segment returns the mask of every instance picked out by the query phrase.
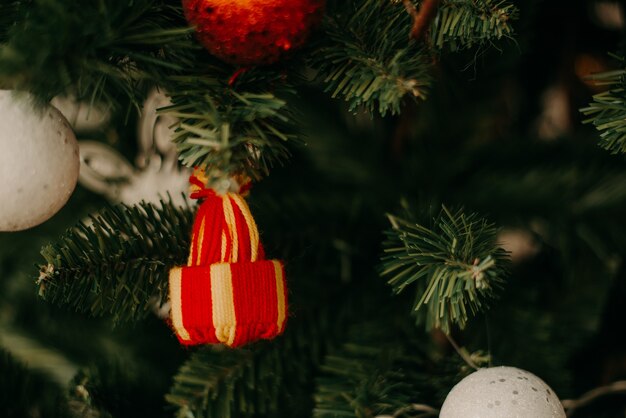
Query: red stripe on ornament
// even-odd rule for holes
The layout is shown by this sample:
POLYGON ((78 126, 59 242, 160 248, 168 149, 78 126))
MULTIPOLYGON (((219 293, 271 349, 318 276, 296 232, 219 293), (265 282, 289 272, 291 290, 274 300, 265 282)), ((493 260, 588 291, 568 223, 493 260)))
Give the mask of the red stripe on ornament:
POLYGON ((237 332, 233 346, 240 346, 261 339, 270 339, 279 334, 277 323, 278 312, 277 307, 275 268, 271 261, 260 261, 252 263, 248 262, 232 263, 231 268, 235 309, 237 320, 237 332))
POLYGON ((190 341, 183 342, 187 345, 213 343, 219 342, 215 336, 215 329, 213 324, 211 290, 210 267, 188 267, 182 269, 181 286, 182 312, 183 324, 189 335, 190 341))

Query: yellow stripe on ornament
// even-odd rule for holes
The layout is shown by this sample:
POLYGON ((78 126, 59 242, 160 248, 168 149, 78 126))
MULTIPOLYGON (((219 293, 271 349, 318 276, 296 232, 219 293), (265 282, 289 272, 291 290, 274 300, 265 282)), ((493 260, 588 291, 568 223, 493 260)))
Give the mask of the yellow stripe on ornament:
POLYGON ((234 341, 236 332, 236 318, 231 270, 229 264, 215 264, 211 265, 211 292, 212 302, 213 324, 215 328, 216 337, 219 341, 228 345, 232 345, 234 341))

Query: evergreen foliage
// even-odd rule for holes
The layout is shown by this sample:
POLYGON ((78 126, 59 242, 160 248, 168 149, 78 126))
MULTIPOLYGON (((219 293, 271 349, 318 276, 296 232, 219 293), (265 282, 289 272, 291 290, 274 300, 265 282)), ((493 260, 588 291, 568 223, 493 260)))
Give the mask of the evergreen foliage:
POLYGON ((319 388, 315 398, 317 402, 314 416, 322 418, 337 417, 351 417, 368 418, 385 413, 389 415, 422 397, 415 385, 421 364, 415 355, 404 357, 395 350, 386 350, 379 345, 365 346, 347 343, 343 350, 327 357, 322 368, 322 377, 317 380, 319 388))
MULTIPOLYGON (((450 388, 473 370, 455 351, 444 352, 426 332, 415 327, 411 316, 407 315, 403 305, 382 290, 377 292, 365 292, 357 297, 360 301, 351 310, 351 315, 338 339, 339 343, 332 346, 320 364, 315 383, 313 416, 322 418, 339 417, 372 418, 382 416, 404 417, 423 416, 436 416, 438 411, 450 388)), ((465 355, 478 365, 485 365, 489 357, 480 352, 470 354, 463 348, 465 355)), ((353 290, 351 294, 356 294, 359 290, 353 290)))
POLYGON ((411 19, 402 6, 389 2, 380 2, 376 0, 345 2, 341 10, 331 12, 324 28, 328 39, 326 44, 314 51, 311 60, 311 66, 318 71, 318 78, 326 84, 325 90, 335 97, 344 98, 349 104, 352 111, 363 105, 370 113, 379 112, 383 115, 387 113, 398 113, 403 98, 407 95, 417 98, 425 98, 427 88, 430 83, 430 66, 428 56, 422 47, 408 41, 408 34, 411 24, 411 19))
POLYGON ((173 104, 161 111, 179 119, 173 141, 177 143, 181 161, 187 166, 205 168, 209 174, 229 174, 243 171, 255 178, 267 175, 272 165, 284 161, 289 155, 286 146, 287 141, 294 138, 293 109, 287 106, 286 98, 293 95, 294 91, 280 74, 252 69, 238 76, 232 89, 227 82, 230 75, 223 69, 213 65, 194 75, 188 75, 171 78, 165 85, 173 104), (265 91, 270 84, 272 92, 265 91))
POLYGON ((482 0, 478 1, 456 0, 447 0, 442 3, 440 11, 433 22, 430 35, 432 45, 437 48, 443 48, 447 46, 451 51, 477 46, 481 46, 486 43, 492 44, 503 37, 512 39, 513 29, 511 25, 512 21, 517 19, 518 11, 516 6, 508 2, 499 0, 482 0))
POLYGON ((176 265, 183 265, 188 254, 189 236, 193 220, 193 211, 190 207, 178 208, 169 201, 158 206, 144 203, 131 207, 124 205, 105 208, 98 214, 90 217, 91 225, 83 222, 69 231, 56 243, 43 248, 42 254, 48 264, 42 266, 39 281, 41 295, 52 303, 60 304, 94 316, 111 315, 115 321, 129 321, 145 317, 151 310, 166 300, 169 269, 176 265))
MULTIPOLYGON (((0 3, 0 87, 28 90, 44 102, 57 95, 70 94, 93 103, 101 101, 119 110, 112 122, 123 140, 134 138, 128 125, 148 90, 156 86, 172 99, 160 112, 178 119, 172 126, 182 164, 207 168, 214 177, 243 172, 258 180, 294 154, 296 163, 256 186, 250 200, 267 252, 287 261, 291 316, 284 336, 236 350, 213 346, 182 350, 161 317, 149 317, 167 298, 167 276, 171 266, 186 264, 194 207, 177 207, 172 203, 109 206, 41 250, 45 260, 38 279, 40 294, 52 304, 35 304, 31 283, 18 271, 32 260, 23 249, 59 232, 43 228, 0 238, 0 322, 22 328, 86 368, 70 384, 69 396, 0 350, 0 413, 98 417, 172 416, 185 417, 321 417, 434 416, 451 386, 471 371, 440 332, 453 335, 477 363, 486 358, 534 371, 553 386, 562 397, 574 397, 590 385, 583 367, 597 367, 602 379, 619 377, 620 351, 580 351, 594 338, 609 289, 621 289, 617 270, 626 247, 626 229, 619 220, 626 206, 626 177, 621 161, 593 153, 585 136, 547 144, 515 125, 536 119, 535 109, 518 109, 508 103, 538 103, 539 86, 514 72, 529 42, 538 24, 533 14, 548 7, 546 2, 523 3, 523 17, 512 0, 442 0, 423 43, 410 40, 411 17, 400 0, 329 0, 325 20, 307 47, 271 67, 239 69, 216 60, 197 44, 176 0, 100 0, 77 5, 66 0, 7 0, 0 3), (506 253, 497 242, 498 230, 482 213, 506 227, 519 227, 534 235, 535 254, 511 267, 506 253), (513 22, 521 16, 526 33, 519 43, 523 53, 502 51, 469 81, 457 64, 513 37, 513 22), (387 285, 375 273, 384 213, 400 194, 419 198, 420 205, 399 216, 391 215, 380 267, 387 285), (442 200, 469 210, 430 212, 442 200), (314 131, 302 121, 301 106, 313 115, 314 131), (295 149, 306 135, 309 147, 295 149), (501 303, 486 311, 497 295, 501 303), (109 317, 118 325, 112 332, 109 317)), ((602 134, 602 146, 614 153, 624 152, 624 70, 594 76, 610 88, 582 111, 602 134)), ((580 410, 580 417, 623 417, 623 406, 617 401, 616 413, 580 410)), ((93 134, 126 151, 133 147, 106 131, 93 134)), ((70 207, 64 216, 74 219, 85 213, 70 207)), ((79 205, 94 208, 91 194, 79 205)), ((607 315, 618 319, 620 311, 607 310, 607 315)), ((551 71, 538 59, 541 74, 551 71)))
POLYGON ((450 387, 472 370, 458 358, 434 355, 425 341, 423 334, 403 332, 395 327, 383 324, 381 319, 354 325, 350 328, 349 336, 343 345, 326 356, 320 370, 320 374, 316 381, 314 418, 346 417, 371 418, 381 415, 390 416, 414 416, 412 412, 421 416, 408 406, 418 404, 423 404, 422 413, 428 411, 432 412, 423 416, 436 416, 436 407, 427 405, 440 406, 450 387))
POLYGON ((75 2, 65 1, 34 0, 19 3, 23 17, 10 28, 8 39, 0 48, 0 76, 3 80, 3 84, 17 89, 30 91, 43 101, 47 101, 57 95, 71 94, 82 100, 115 104, 128 97, 138 104, 147 85, 157 84, 173 71, 179 71, 191 64, 189 57, 190 51, 197 48, 191 41, 191 30, 185 27, 180 8, 169 5, 166 1, 156 0, 121 1, 115 2, 99 1, 91 5, 76 6, 75 2))
POLYGON ((306 398, 298 399, 298 388, 309 386, 312 380, 312 372, 319 363, 330 338, 333 334, 327 318, 328 312, 316 311, 313 317, 310 313, 304 318, 291 322, 286 333, 274 342, 260 342, 248 348, 234 350, 221 347, 204 347, 192 354, 174 378, 174 385, 165 399, 178 408, 177 416, 182 418, 191 415, 198 418, 227 418, 243 416, 253 416, 292 417, 305 413, 306 398), (311 340, 310 336, 315 334, 318 338, 311 340))
MULTIPOLYGON (((411 20, 400 3, 374 0, 350 0, 332 5, 319 37, 320 41, 296 56, 286 76, 284 69, 252 69, 234 77, 237 69, 208 56, 195 42, 182 16, 181 8, 165 0, 150 0, 111 2, 100 1, 97 7, 77 6, 66 1, 33 0, 29 2, 10 2, 0 24, 0 77, 4 86, 31 91, 44 102, 58 95, 72 95, 92 103, 104 103, 114 107, 129 100, 137 106, 150 86, 158 86, 171 96, 173 105, 163 111, 179 117, 176 140, 182 161, 187 166, 211 167, 217 173, 245 172, 256 178, 266 175, 270 167, 288 158, 286 141, 298 137, 294 124, 294 107, 288 100, 294 93, 294 87, 305 82, 297 73, 309 74, 309 70, 299 62, 305 60, 333 97, 345 98, 353 111, 362 106, 372 112, 399 114, 404 97, 425 98, 431 79, 431 52, 407 38, 411 20), (58 36, 58 27, 63 27, 66 35, 58 36), (15 22, 18 11, 25 16, 15 22), (3 33, 10 33, 2 45, 3 33)), ((492 1, 452 0, 445 2, 433 25, 434 48, 440 49, 447 43, 452 49, 490 42, 511 34, 510 22, 517 14, 512 4, 492 1)))
MULTIPOLYGON (((594 81, 601 86, 607 86, 608 90, 593 96, 593 101, 586 107, 580 110, 587 118, 584 123, 592 123, 600 133, 600 145, 607 150, 614 154, 621 153, 626 153, 626 70, 621 69, 602 73, 591 76, 590 79, 594 81)), ((624 59, 620 58, 621 62, 623 66, 624 59)))
MULTIPOLYGON (((425 99, 431 82, 431 63, 434 59, 429 49, 408 39, 411 26, 411 18, 399 1, 360 0, 343 2, 330 12, 324 27, 327 40, 313 51, 310 65, 318 71, 318 79, 326 85, 325 90, 334 97, 343 98, 353 111, 362 106, 372 113, 378 112, 382 115, 399 113, 404 98, 425 99)), ((432 47, 441 50, 447 45, 455 50, 494 41, 505 36, 510 37, 513 31, 510 23, 517 15, 517 8, 507 2, 487 0, 476 1, 462 0, 444 1, 432 25, 431 39, 432 47)))
POLYGON ((417 315, 419 322, 425 324, 427 330, 438 328, 449 334, 454 323, 464 329, 470 316, 485 310, 487 302, 501 286, 507 271, 507 256, 504 250, 498 247, 496 240, 496 227, 476 214, 467 215, 460 211, 452 212, 445 207, 441 211, 429 224, 425 225, 393 216, 389 217, 393 227, 387 233, 381 274, 386 277, 396 293, 402 293, 408 285, 416 284, 416 297, 413 309, 417 315))

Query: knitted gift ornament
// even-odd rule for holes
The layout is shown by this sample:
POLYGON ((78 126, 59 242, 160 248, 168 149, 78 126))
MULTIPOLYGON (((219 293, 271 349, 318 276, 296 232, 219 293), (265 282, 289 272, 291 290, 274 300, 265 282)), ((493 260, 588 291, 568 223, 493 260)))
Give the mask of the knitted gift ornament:
POLYGON ((196 188, 190 197, 204 200, 198 210, 193 228, 188 266, 172 268, 169 278, 172 326, 180 342, 185 345, 224 343, 229 346, 236 347, 262 339, 272 339, 284 331, 287 306, 287 298, 283 263, 276 260, 266 260, 256 224, 244 199, 237 193, 226 193, 222 195, 204 187, 204 182, 195 175, 189 179, 196 188))

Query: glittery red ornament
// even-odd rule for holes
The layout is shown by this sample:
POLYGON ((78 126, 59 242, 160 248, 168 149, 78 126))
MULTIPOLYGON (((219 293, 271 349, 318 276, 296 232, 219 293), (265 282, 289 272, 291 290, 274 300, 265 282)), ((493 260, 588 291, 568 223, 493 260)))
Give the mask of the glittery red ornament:
POLYGON ((314 27, 321 21, 326 0, 182 0, 187 20, 196 27, 198 39, 213 55, 228 63, 240 65, 258 65, 275 63, 287 53, 303 45, 314 27))

